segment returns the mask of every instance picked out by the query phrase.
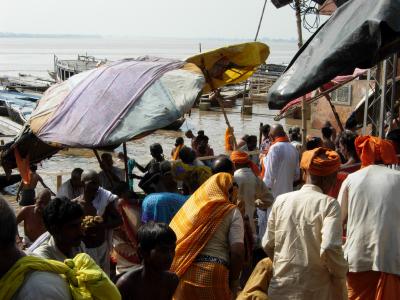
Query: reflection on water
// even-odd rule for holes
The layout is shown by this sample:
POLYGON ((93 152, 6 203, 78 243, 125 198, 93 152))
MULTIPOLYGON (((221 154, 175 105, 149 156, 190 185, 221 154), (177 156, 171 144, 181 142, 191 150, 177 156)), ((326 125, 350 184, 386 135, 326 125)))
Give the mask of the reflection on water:
MULTIPOLYGON (((153 143, 159 142, 163 147, 165 156, 169 158, 176 138, 180 136, 184 136, 184 132, 190 128, 195 133, 202 128, 210 139, 210 145, 214 150, 215 155, 224 153, 224 137, 226 126, 224 117, 221 111, 200 111, 197 109, 193 109, 190 116, 186 116, 186 121, 182 126, 180 131, 172 131, 160 130, 150 135, 139 140, 133 141, 127 144, 128 155, 144 166, 151 158, 149 151, 149 146, 153 143)), ((259 135, 259 129, 260 123, 269 124, 274 123, 273 118, 276 112, 268 110, 266 102, 258 102, 253 105, 253 115, 249 116, 242 116, 240 113, 240 105, 227 110, 229 120, 235 131, 235 135, 237 139, 241 138, 244 134, 259 135)), ((43 162, 41 167, 39 167, 39 171, 52 172, 69 172, 74 168, 79 167, 85 170, 92 169, 98 170, 99 166, 95 157, 89 152, 84 152, 91 154, 90 157, 68 156, 58 154, 50 159, 43 162)), ((56 176, 43 174, 43 178, 50 187, 55 190, 56 180, 56 176)), ((185 143, 190 146, 190 140, 185 138, 185 143)), ((122 147, 115 149, 115 152, 122 151, 122 147)), ((67 179, 70 175, 64 175, 63 180, 67 179)))

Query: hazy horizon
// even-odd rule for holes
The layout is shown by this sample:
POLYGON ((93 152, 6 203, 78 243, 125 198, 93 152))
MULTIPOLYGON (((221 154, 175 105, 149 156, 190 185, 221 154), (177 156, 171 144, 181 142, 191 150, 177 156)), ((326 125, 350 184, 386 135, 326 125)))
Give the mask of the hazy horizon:
MULTIPOLYGON (((149 1, 133 0, 116 0, 112 2, 104 0, 88 0, 84 1, 74 0, 65 1, 43 0, 20 0, 2 2, 3 15, 0 21, 0 31, 19 34, 96 35, 107 37, 118 37, 141 38, 146 37, 161 38, 206 39, 238 39, 253 40, 256 32, 264 0, 253 0, 245 2, 241 0, 204 0, 200 2, 191 0, 155 0, 149 1)), ((297 36, 295 16, 293 9, 288 6, 278 9, 268 0, 263 22, 258 36, 264 39, 296 40, 297 36)), ((307 31, 303 30, 305 39, 310 35, 307 31)))

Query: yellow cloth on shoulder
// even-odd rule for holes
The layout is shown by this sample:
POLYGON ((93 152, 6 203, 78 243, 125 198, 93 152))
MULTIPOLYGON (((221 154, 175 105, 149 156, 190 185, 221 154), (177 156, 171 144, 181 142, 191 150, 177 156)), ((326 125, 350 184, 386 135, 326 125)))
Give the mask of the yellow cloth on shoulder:
POLYGON ((181 277, 191 265, 195 259, 213 235, 225 216, 236 206, 229 201, 228 194, 229 189, 233 186, 233 175, 226 173, 219 173, 214 175, 205 182, 185 203, 172 220, 170 226, 174 231, 177 237, 176 253, 172 265, 171 270, 181 277))
POLYGON ((23 283, 26 275, 33 271, 39 271, 50 272, 61 275, 66 279, 73 299, 78 300, 120 300, 121 296, 117 288, 108 277, 94 261, 90 256, 84 253, 80 253, 72 259, 67 259, 64 263, 59 261, 44 259, 39 257, 29 256, 21 257, 13 266, 0 280, 0 299, 5 300, 11 299, 23 283))

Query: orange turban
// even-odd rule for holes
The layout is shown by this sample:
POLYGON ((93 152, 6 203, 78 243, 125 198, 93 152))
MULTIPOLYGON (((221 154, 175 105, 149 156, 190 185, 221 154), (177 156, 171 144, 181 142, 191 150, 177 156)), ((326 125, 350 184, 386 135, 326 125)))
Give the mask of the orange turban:
POLYGON ((230 157, 233 163, 240 164, 248 164, 251 169, 256 176, 259 176, 260 172, 260 171, 256 164, 252 161, 250 159, 248 154, 244 152, 240 151, 233 151, 230 157))
POLYGON ((398 162, 394 146, 391 141, 382 139, 377 137, 369 136, 358 136, 355 141, 355 147, 361 161, 361 168, 365 167, 380 161, 386 164, 397 164, 398 162))
POLYGON ((336 152, 326 148, 320 147, 309 151, 305 151, 302 156, 301 163, 300 167, 303 169, 308 171, 311 175, 320 176, 326 176, 334 173, 338 171, 341 165, 340 156, 336 152))

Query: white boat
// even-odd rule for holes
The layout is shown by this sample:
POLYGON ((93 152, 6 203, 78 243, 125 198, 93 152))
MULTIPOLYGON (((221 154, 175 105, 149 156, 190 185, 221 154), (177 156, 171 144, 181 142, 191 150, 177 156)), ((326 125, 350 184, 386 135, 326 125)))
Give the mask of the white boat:
POLYGON ((78 55, 77 59, 70 59, 68 60, 60 59, 54 54, 54 71, 49 73, 50 76, 54 78, 58 82, 63 81, 76 74, 80 73, 84 71, 90 70, 95 68, 102 64, 106 63, 108 61, 105 59, 98 59, 93 56, 83 55, 78 55))

